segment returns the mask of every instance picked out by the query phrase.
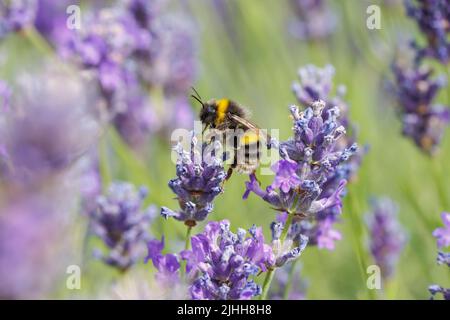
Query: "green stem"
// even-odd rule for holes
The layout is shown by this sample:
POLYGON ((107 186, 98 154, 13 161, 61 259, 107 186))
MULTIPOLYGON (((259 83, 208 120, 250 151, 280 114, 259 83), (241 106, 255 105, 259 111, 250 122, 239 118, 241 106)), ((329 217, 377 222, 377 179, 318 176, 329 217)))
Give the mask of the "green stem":
POLYGON ((22 34, 29 40, 31 44, 44 54, 47 55, 53 55, 54 51, 52 47, 43 36, 39 33, 33 25, 22 30, 22 34))
POLYGON ((185 250, 189 250, 190 249, 191 237, 191 233, 193 228, 190 226, 188 226, 187 229, 185 243, 185 250))
MULTIPOLYGON (((188 226, 187 228, 185 242, 185 250, 189 250, 190 248, 191 239, 191 235, 193 227, 192 226, 188 226)), ((186 265, 187 263, 184 259, 181 263, 180 273, 181 277, 181 279, 184 279, 186 276, 186 265)))
MULTIPOLYGON (((260 297, 260 300, 266 300, 269 289, 275 273, 275 269, 271 268, 267 273, 263 284, 262 293, 260 297)), ((288 217, 282 232, 280 239, 280 241, 283 245, 288 233, 288 231, 292 222, 294 215, 293 213, 289 212, 288 213, 288 217)), ((295 204, 292 206, 295 207, 295 204)))

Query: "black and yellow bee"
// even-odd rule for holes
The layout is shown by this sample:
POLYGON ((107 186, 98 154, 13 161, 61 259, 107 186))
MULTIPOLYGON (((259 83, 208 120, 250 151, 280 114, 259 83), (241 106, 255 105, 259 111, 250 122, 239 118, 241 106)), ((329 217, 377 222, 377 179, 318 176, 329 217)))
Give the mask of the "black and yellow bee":
POLYGON ((199 117, 204 126, 203 132, 210 128, 223 133, 222 141, 227 145, 231 145, 234 151, 233 162, 228 171, 226 179, 229 179, 235 168, 239 173, 248 174, 253 173, 257 168, 259 164, 261 155, 261 140, 265 140, 267 148, 270 148, 270 136, 263 130, 248 120, 249 114, 247 110, 236 102, 229 99, 212 99, 206 102, 203 101, 197 91, 193 88, 196 95, 192 95, 202 106, 199 117), (235 133, 227 136, 225 135, 231 131, 235 133))

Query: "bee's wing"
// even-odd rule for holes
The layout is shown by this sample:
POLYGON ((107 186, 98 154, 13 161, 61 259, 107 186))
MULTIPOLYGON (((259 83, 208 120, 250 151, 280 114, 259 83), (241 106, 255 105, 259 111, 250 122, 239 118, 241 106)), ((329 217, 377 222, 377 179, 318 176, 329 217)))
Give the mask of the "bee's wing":
POLYGON ((271 139, 270 135, 265 131, 267 130, 262 130, 258 127, 249 121, 245 119, 233 114, 229 114, 229 117, 236 122, 240 124, 245 128, 249 130, 251 130, 256 134, 261 136, 265 139, 266 143, 270 143, 271 139))

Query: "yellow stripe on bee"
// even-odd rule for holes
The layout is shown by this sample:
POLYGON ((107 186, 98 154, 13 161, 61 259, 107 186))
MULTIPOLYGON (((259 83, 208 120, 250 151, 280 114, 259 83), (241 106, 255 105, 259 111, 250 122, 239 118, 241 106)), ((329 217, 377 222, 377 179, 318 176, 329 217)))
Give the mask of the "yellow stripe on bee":
POLYGON ((221 123, 222 123, 226 115, 227 110, 229 105, 229 100, 227 99, 221 99, 217 101, 217 113, 215 123, 216 127, 217 126, 221 123))
POLYGON ((248 145, 255 143, 257 143, 259 140, 259 134, 254 132, 246 132, 241 138, 241 144, 248 145))

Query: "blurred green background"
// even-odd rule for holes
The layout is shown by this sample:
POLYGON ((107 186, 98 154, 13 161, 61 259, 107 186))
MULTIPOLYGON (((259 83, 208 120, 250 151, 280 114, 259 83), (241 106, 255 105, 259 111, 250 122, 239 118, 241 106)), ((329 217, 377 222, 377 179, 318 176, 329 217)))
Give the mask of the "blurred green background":
MULTIPOLYGON (((364 159, 357 179, 350 184, 343 208, 342 221, 336 228, 344 234, 335 251, 320 250, 309 246, 300 259, 303 266, 301 276, 307 283, 306 299, 425 299, 429 297, 427 286, 435 282, 448 287, 450 279, 447 269, 436 265, 436 242, 430 233, 441 224, 440 213, 450 209, 450 175, 449 171, 450 141, 447 134, 439 154, 433 159, 422 154, 411 141, 401 136, 401 124, 395 113, 395 103, 384 90, 384 81, 391 76, 389 66, 399 42, 414 38, 422 38, 415 23, 406 17, 402 4, 385 5, 387 1, 328 1, 338 20, 335 34, 322 40, 310 41, 293 38, 287 31, 287 23, 294 18, 287 1, 260 0, 224 1, 229 13, 228 19, 222 20, 212 1, 206 0, 178 1, 175 6, 191 15, 198 28, 199 58, 199 70, 196 88, 205 99, 227 97, 240 102, 252 111, 254 122, 262 127, 280 129, 280 139, 287 139, 291 134, 291 123, 287 106, 297 102, 291 91, 291 83, 297 79, 297 69, 310 63, 322 67, 330 63, 336 68, 334 85, 343 84, 347 87, 346 101, 350 104, 350 117, 359 129, 358 144, 368 144, 370 149, 364 159), (399 204, 399 218, 408 234, 408 242, 399 262, 394 278, 380 291, 366 289, 366 267, 373 263, 367 249, 367 231, 364 219, 370 197, 387 195, 399 204), (381 30, 370 30, 366 27, 367 7, 370 3, 381 6, 381 30)), ((153 137, 148 155, 136 154, 110 132, 102 142, 103 153, 102 157, 104 180, 121 179, 148 186, 150 190, 149 203, 176 209, 178 205, 167 185, 168 180, 175 176, 175 167, 170 158, 171 148, 168 137, 153 137)), ((270 238, 269 225, 276 213, 264 202, 252 194, 247 201, 241 200, 247 178, 236 174, 226 185, 224 194, 216 198, 214 211, 209 219, 230 219, 233 231, 239 227, 248 228, 253 224, 263 226, 266 238, 270 238)), ((98 297, 100 291, 120 275, 89 256, 93 248, 99 246, 98 240, 90 238, 86 244, 82 283, 82 290, 70 292, 62 288, 56 297, 65 298, 98 297)), ((158 218, 151 231, 158 237, 164 234, 167 242, 178 250, 184 240, 185 226, 176 220, 158 218)), ((35 62, 37 53, 17 38, 11 38, 6 45, 17 52, 17 66, 3 66, 2 75, 8 77, 17 67, 26 69, 35 62)), ((81 253, 86 225, 85 217, 81 216, 73 234, 78 234, 81 253)), ((445 90, 438 100, 448 104, 445 90)), ((261 176, 263 185, 269 184, 272 178, 261 176)), ((150 271, 152 266, 141 264, 137 267, 150 271)), ((194 233, 202 231, 201 224, 194 229, 194 233)), ((148 272, 148 281, 152 281, 152 274, 148 272)))

